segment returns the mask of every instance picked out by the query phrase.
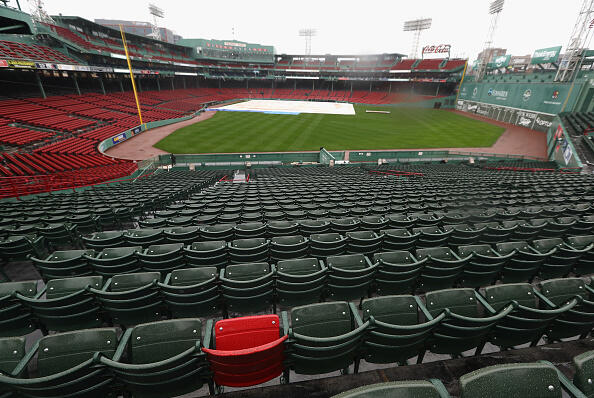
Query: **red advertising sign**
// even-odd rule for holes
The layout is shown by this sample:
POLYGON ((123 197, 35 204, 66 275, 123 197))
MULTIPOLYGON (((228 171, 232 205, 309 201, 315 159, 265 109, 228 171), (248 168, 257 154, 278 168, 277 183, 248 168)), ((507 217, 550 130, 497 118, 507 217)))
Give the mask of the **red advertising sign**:
POLYGON ((5 60, 0 60, 0 67, 8 67, 8 62, 5 60))

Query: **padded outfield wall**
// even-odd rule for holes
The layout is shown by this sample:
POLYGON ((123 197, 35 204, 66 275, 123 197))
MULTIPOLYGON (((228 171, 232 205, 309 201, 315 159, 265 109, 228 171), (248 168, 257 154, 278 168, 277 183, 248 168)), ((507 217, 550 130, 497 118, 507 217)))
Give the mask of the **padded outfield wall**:
POLYGON ((460 89, 455 109, 471 113, 475 113, 496 120, 541 131, 547 131, 552 125, 554 117, 560 112, 573 110, 577 103, 585 83, 584 81, 579 81, 573 84, 569 83, 542 82, 536 83, 529 82, 523 83, 489 81, 475 82, 464 82, 460 89))

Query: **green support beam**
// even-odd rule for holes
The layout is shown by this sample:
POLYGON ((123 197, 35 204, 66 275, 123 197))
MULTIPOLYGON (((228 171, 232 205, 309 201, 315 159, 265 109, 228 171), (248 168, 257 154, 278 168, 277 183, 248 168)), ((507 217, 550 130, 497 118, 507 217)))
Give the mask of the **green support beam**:
POLYGON ((77 79, 75 74, 72 75, 72 76, 76 92, 80 97, 81 93, 77 79))
POLYGON ((47 98, 43 85, 40 78, 39 73, 35 73, 36 79, 36 81, 38 85, 41 95, 44 99, 47 98))
POLYGON ((99 81, 101 90, 104 95, 106 94, 106 91, 104 85, 103 80, 100 75, 99 77, 99 81))
POLYGON ((4 27, 0 27, 0 32, 9 31, 11 30, 25 27, 25 25, 21 24, 16 24, 18 25, 13 25, 4 27))

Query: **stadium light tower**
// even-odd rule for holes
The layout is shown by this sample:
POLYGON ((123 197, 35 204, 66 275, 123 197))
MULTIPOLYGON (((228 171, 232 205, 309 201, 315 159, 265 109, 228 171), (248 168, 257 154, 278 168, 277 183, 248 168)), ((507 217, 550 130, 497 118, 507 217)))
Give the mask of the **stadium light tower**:
POLYGON ((489 9, 489 13, 491 16, 491 20, 486 40, 484 45, 481 59, 479 59, 479 63, 477 75, 475 80, 481 80, 486 72, 488 60, 488 49, 493 48, 493 42, 494 34, 496 30, 498 24, 499 16, 503 9, 504 0, 495 0, 490 3, 489 9))
POLYGON ((150 13, 153 17, 153 21, 152 30, 151 36, 155 39, 158 40, 161 40, 161 32, 158 26, 157 19, 158 18, 163 18, 164 16, 164 12, 162 9, 151 3, 150 2, 148 7, 150 13))
POLYGON ((317 35, 317 30, 312 28, 305 28, 299 30, 299 36, 305 38, 305 55, 307 56, 311 55, 311 47, 312 37, 313 37, 317 35))
POLYGON ((55 24, 55 22, 49 15, 44 8, 43 0, 28 0, 31 8, 31 16, 37 21, 51 24, 55 24))
POLYGON ((555 79, 555 81, 571 81, 575 75, 575 71, 579 70, 583 57, 582 51, 587 47, 594 24, 592 19, 594 14, 594 0, 584 0, 577 17, 570 39, 560 63, 555 79))
POLYGON ((404 23, 403 31, 407 32, 412 30, 413 34, 413 42, 411 52, 408 58, 416 58, 418 50, 420 39, 421 32, 430 28, 432 23, 432 18, 423 18, 421 19, 411 20, 404 23))

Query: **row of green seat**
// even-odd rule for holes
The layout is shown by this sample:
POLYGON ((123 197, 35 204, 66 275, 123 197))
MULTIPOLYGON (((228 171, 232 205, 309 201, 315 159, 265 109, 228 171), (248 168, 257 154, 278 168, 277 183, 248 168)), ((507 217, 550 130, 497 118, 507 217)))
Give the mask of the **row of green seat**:
MULTIPOLYGON (((266 315, 222 320, 215 324, 209 319, 203 333, 201 320, 192 318, 145 323, 129 328, 120 336, 115 328, 88 329, 50 335, 42 338, 27 353, 24 338, 1 338, 0 346, 0 396, 7 397, 13 392, 32 397, 102 397, 119 392, 132 393, 134 397, 170 397, 196 390, 206 383, 214 393, 214 385, 249 386, 269 380, 283 373, 283 382, 290 382, 290 374, 320 375, 341 370, 347 373, 352 365, 356 374, 361 360, 373 363, 403 363, 416 356, 422 361, 424 350, 455 355, 490 341, 499 344, 498 336, 519 344, 560 329, 569 330, 578 318, 581 322, 576 325, 589 333, 593 324, 580 317, 579 296, 569 296, 558 291, 556 299, 564 303, 562 313, 553 303, 549 309, 533 308, 527 303, 535 297, 523 297, 501 306, 501 298, 515 289, 520 297, 529 293, 546 301, 540 292, 515 285, 507 285, 504 290, 486 291, 487 298, 470 289, 456 289, 440 291, 426 297, 426 306, 415 296, 392 296, 364 300, 360 314, 353 304, 345 302, 329 302, 296 307, 280 316, 266 315), (36 362, 36 375, 27 375, 27 365, 36 362), (502 295, 492 302, 503 308, 490 307, 489 295, 502 295), (524 330, 515 328, 523 322, 524 330)), ((561 385, 575 397, 593 396, 594 390, 591 386, 593 355, 589 353, 576 358, 575 386, 555 370, 546 372, 551 366, 504 365, 474 372, 461 378, 462 397, 561 397, 561 385)), ((340 397, 390 396, 396 391, 416 397, 448 397, 441 383, 434 381, 432 391, 427 383, 416 384, 412 391, 402 390, 402 383, 382 387, 384 395, 347 395, 376 392, 373 387, 348 393, 340 397)), ((554 288, 554 281, 541 289, 554 288)))
MULTIPOLYGON (((284 220, 274 220, 264 223, 259 221, 239 223, 232 222, 206 225, 192 217, 181 217, 166 219, 150 218, 140 222, 141 229, 160 229, 164 231, 171 231, 170 236, 179 233, 192 233, 191 237, 196 240, 228 240, 246 238, 301 234, 307 236, 314 233, 334 232, 339 233, 366 230, 378 232, 385 229, 395 229, 406 228, 416 232, 429 231, 425 228, 433 227, 447 232, 451 230, 477 234, 489 227, 499 227, 515 232, 525 239, 526 236, 557 237, 559 233, 569 232, 579 234, 589 233, 594 227, 594 216, 590 215, 552 218, 513 218, 511 212, 506 218, 495 221, 486 212, 473 218, 457 213, 449 215, 446 223, 444 216, 432 213, 415 216, 396 214, 357 217, 284 220)), ((84 239, 86 243, 93 244, 92 240, 102 235, 98 233, 84 239)))
MULTIPOLYGON (((388 273, 382 280, 408 282, 421 273, 432 271, 432 278, 442 277, 437 282, 442 288, 445 279, 451 285, 457 282, 474 287, 492 283, 499 278, 506 281, 529 281, 537 275, 541 278, 561 277, 569 274, 584 275, 594 273, 594 235, 567 236, 532 240, 530 244, 526 240, 505 241, 511 234, 510 230, 494 229, 499 235, 488 235, 490 244, 473 244, 480 237, 469 232, 462 238, 452 234, 453 230, 447 232, 435 231, 419 233, 412 235, 406 229, 382 231, 381 236, 371 231, 347 232, 345 236, 335 233, 313 234, 306 238, 300 235, 274 237, 270 240, 263 238, 239 239, 231 241, 201 241, 185 246, 183 242, 164 244, 150 244, 161 241, 161 230, 134 230, 134 237, 149 244, 145 250, 140 246, 109 247, 102 249, 56 251, 46 257, 30 257, 39 272, 45 280, 75 276, 98 275, 109 277, 117 274, 135 272, 142 270, 166 273, 176 269, 210 266, 220 269, 231 264, 261 262, 275 263, 284 260, 312 257, 320 259, 348 254, 374 255, 373 264, 381 262, 388 273), (416 257, 407 251, 416 248, 416 257), (396 253, 377 255, 384 250, 396 253)), ((113 240, 108 240, 108 234, 101 235, 103 244, 122 245, 123 232, 113 232, 113 240)), ((426 289, 433 285, 425 280, 426 289)))
MULTIPOLYGON (((589 351, 575 357, 573 363, 575 370, 573 382, 559 369, 549 362, 543 361, 528 363, 503 364, 484 367, 463 375, 459 378, 460 398, 560 398, 568 396, 575 398, 594 398, 594 389, 591 384, 594 377, 594 351, 589 351)), ((335 395, 331 398, 379 398, 402 397, 429 398, 449 398, 450 394, 440 380, 432 379, 428 381, 420 380, 401 381, 381 383, 364 386, 335 395)))
POLYGON ((558 203, 551 205, 550 198, 530 198, 520 202, 510 200, 498 201, 454 200, 439 202, 435 201, 406 204, 404 200, 394 202, 389 199, 370 201, 360 200, 346 201, 343 197, 338 204, 323 196, 321 204, 310 200, 306 203, 281 203, 273 202, 267 205, 235 206, 228 205, 206 207, 204 203, 184 205, 193 207, 179 209, 184 204, 177 204, 168 210, 155 212, 156 219, 144 221, 144 226, 153 226, 193 221, 204 223, 220 223, 280 220, 297 220, 305 218, 339 217, 360 217, 369 215, 406 214, 413 218, 434 212, 438 222, 452 212, 454 219, 448 222, 455 222, 459 213, 466 213, 463 208, 471 206, 480 209, 486 213, 492 213, 493 220, 502 219, 509 215, 519 214, 528 217, 552 217, 594 214, 594 209, 586 202, 589 198, 577 197, 574 202, 564 197, 557 197, 558 203))
MULTIPOLYGON (((253 312, 276 310, 276 301, 285 307, 321 301, 326 297, 332 300, 346 300, 361 299, 367 295, 374 281, 381 273, 363 255, 330 257, 327 268, 323 262, 313 259, 292 260, 279 262, 278 268, 265 263, 231 265, 219 272, 213 267, 176 270, 169 274, 161 281, 161 274, 153 272, 116 275, 105 282, 101 276, 82 277, 51 280, 43 291, 37 292, 37 282, 14 282, 0 284, 0 312, 2 316, 0 333, 4 335, 24 335, 37 328, 47 331, 61 331, 100 326, 106 322, 127 326, 168 317, 176 318, 253 312)), ((591 289, 581 278, 550 279, 540 283, 540 292, 535 293, 530 285, 525 283, 496 285, 484 288, 486 303, 481 312, 498 311, 515 300, 527 307, 527 314, 533 311, 546 317, 546 322, 516 326, 524 339, 530 332, 549 333, 545 328, 554 319, 579 304, 581 314, 564 333, 574 336, 587 332, 594 322, 594 315, 588 305, 591 289), (580 295, 579 301, 565 309, 563 300, 580 295), (576 325, 585 322, 587 327, 579 329, 576 325)), ((464 303, 459 303, 452 307, 452 302, 438 303, 432 297, 440 297, 440 290, 425 294, 428 309, 440 312, 446 308, 456 309, 464 303)), ((473 288, 451 289, 452 292, 465 292, 461 297, 470 296, 470 304, 478 303, 481 298, 475 297, 473 288)), ((467 311, 465 316, 478 316, 479 312, 467 311)), ((411 291, 411 286, 401 287, 404 293, 411 291)), ((553 338, 568 337, 556 332, 553 338)), ((379 296, 378 301, 384 298, 397 296, 379 296)), ((499 339, 506 338, 504 333, 499 339)))

